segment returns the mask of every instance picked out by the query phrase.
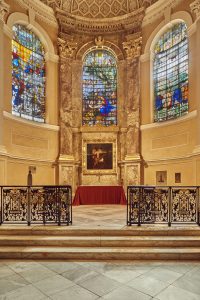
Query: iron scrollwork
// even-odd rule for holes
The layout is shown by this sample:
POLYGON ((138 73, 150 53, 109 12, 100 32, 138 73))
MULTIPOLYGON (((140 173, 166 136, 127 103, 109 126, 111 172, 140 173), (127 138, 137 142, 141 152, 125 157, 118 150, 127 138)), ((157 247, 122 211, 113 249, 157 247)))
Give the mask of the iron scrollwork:
POLYGON ((72 194, 70 186, 27 186, 25 187, 1 187, 1 218, 0 223, 17 223, 38 224, 55 223, 59 225, 64 224, 68 225, 72 223, 72 194))

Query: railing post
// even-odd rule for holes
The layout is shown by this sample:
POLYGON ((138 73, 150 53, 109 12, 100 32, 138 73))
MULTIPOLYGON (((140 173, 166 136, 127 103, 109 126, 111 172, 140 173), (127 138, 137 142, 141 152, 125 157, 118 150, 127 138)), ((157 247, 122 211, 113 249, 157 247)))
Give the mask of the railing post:
POLYGON ((197 223, 199 227, 200 225, 200 187, 197 187, 197 198, 196 196, 197 200, 197 223))
POLYGON ((27 188, 28 199, 27 208, 27 221, 29 227, 31 224, 31 188, 29 185, 27 188))
POLYGON ((130 206, 129 201, 130 201, 129 198, 129 188, 127 185, 127 226, 128 226, 132 225, 130 223, 130 218, 129 213, 130 211, 129 204, 130 206))
POLYGON ((141 203, 143 196, 143 189, 141 186, 139 189, 139 194, 138 209, 138 226, 141 226, 141 203))
POLYGON ((62 225, 61 224, 61 202, 60 191, 60 187, 56 187, 56 195, 57 203, 58 217, 58 226, 62 225))
POLYGON ((168 189, 168 200, 169 198, 168 207, 168 211, 169 209, 168 216, 168 226, 171 227, 172 213, 172 189, 170 186, 168 189))

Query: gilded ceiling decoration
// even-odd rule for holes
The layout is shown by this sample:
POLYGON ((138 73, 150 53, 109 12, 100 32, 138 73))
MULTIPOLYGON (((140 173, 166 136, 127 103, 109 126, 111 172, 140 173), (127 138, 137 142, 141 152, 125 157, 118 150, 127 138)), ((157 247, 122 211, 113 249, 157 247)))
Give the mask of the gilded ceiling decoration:
POLYGON ((58 8, 63 10, 71 14, 87 18, 110 18, 125 15, 141 7, 147 7, 156 2, 158 0, 40 0, 44 3, 52 7, 53 9, 58 8))

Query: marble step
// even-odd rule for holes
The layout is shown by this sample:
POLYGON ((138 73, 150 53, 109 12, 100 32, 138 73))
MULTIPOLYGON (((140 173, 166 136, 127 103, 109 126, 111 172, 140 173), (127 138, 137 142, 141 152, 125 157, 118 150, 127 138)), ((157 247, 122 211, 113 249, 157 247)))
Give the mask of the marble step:
POLYGON ((44 246, 67 247, 200 247, 200 236, 136 236, 74 236, 47 236, 35 235, 29 236, 21 235, 23 236, 11 235, 6 236, 4 235, 0 235, 0 246, 44 246))
POLYGON ((159 225, 152 226, 146 225, 140 227, 136 226, 129 227, 125 226, 119 229, 107 228, 93 228, 95 229, 87 228, 86 229, 67 226, 34 226, 27 227, 29 226, 14 225, 10 226, 6 225, 2 225, 0 228, 0 236, 5 235, 38 235, 45 236, 43 235, 58 236, 200 236, 200 226, 185 226, 169 227, 166 225, 159 227, 159 225))
POLYGON ((189 247, 172 248, 136 247, 137 248, 129 247, 125 248, 97 247, 82 247, 78 248, 70 247, 52 247, 48 246, 44 247, 23 247, 14 246, 10 247, 0 247, 0 258, 15 259, 51 259, 82 260, 164 260, 200 260, 200 247, 195 248, 189 247))

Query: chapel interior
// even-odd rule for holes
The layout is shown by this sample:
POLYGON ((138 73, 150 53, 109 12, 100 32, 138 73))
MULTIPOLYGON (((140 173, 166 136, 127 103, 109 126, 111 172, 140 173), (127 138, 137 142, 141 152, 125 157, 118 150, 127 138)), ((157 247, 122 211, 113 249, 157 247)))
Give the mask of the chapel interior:
POLYGON ((32 171, 33 185, 71 185, 74 193, 77 187, 83 185, 121 185, 125 188, 130 185, 180 185, 189 186, 200 185, 200 124, 199 120, 200 108, 199 100, 200 54, 198 50, 200 41, 200 4, 198 0, 156 0, 89 0, 1 0, 0 5, 1 11, 0 50, 0 185, 26 185, 28 170, 32 171))

